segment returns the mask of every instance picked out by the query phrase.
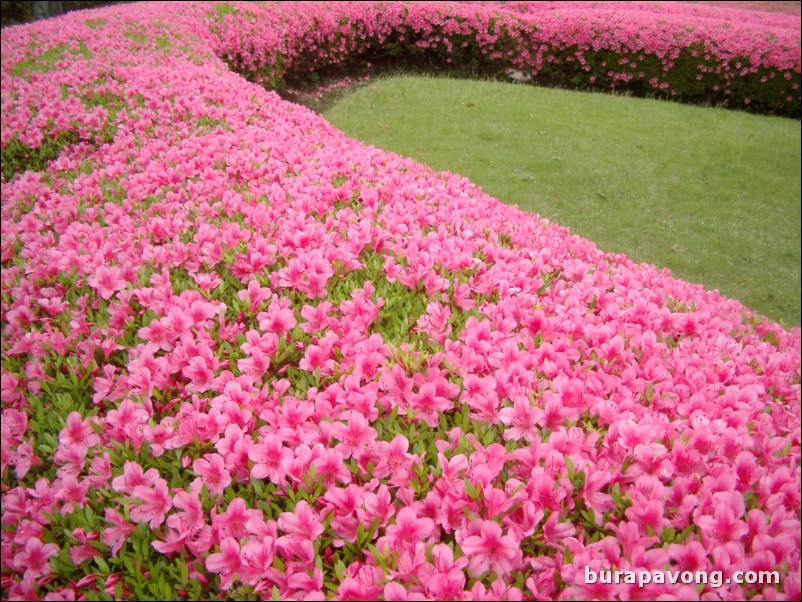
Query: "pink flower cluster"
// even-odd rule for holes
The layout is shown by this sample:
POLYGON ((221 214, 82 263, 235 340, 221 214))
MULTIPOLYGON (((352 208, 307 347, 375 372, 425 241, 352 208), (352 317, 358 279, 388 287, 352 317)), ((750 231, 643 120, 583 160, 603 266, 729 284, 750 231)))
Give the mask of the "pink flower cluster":
POLYGON ((366 57, 398 55, 500 75, 512 68, 543 83, 589 88, 618 90, 795 115, 800 113, 800 23, 798 15, 691 3, 617 2, 565 2, 365 3, 306 3, 290 6, 240 4, 236 13, 226 14, 210 41, 216 52, 243 73, 271 87, 281 87, 284 76, 295 76, 366 57), (277 36, 276 23, 282 23, 283 40, 277 36))
MULTIPOLYGON (((465 180, 348 139, 317 115, 233 74, 208 41, 247 32, 262 49, 278 43, 301 15, 317 15, 320 32, 338 10, 377 15, 378 7, 234 5, 230 14, 203 3, 135 3, 2 31, 3 153, 23 142, 33 150, 62 131, 77 133, 42 170, 19 171, 2 184, 2 361, 0 469, 2 473, 1 596, 10 599, 413 599, 800 599, 800 328, 787 331, 728 298, 600 249, 558 226, 499 203, 465 180), (639 570, 779 571, 781 583, 713 586, 587 584, 584 567, 639 570)), ((435 9, 410 6, 422 28, 435 9)))

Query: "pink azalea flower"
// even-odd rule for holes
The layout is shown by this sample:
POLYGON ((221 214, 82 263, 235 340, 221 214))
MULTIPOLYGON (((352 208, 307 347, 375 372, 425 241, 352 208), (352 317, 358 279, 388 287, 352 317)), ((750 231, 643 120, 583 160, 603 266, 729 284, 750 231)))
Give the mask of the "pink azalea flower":
POLYGON ((256 314, 262 303, 271 298, 272 291, 266 287, 261 287, 257 280, 250 280, 247 289, 238 291, 237 296, 244 301, 248 300, 251 313, 256 314))
POLYGON ((221 537, 231 537, 240 539, 246 535, 248 522, 261 516, 261 511, 248 508, 245 502, 242 498, 237 497, 231 501, 225 511, 213 518, 213 528, 219 532, 221 537))
POLYGON ((135 434, 143 430, 150 417, 143 404, 138 403, 126 398, 120 404, 117 409, 110 410, 106 416, 106 424, 110 427, 108 436, 121 442, 135 434))
POLYGON ((71 412, 67 417, 65 427, 59 432, 59 440, 60 444, 68 446, 72 445, 82 447, 86 449, 95 446, 100 442, 100 438, 91 425, 92 419, 88 418, 84 420, 78 412, 71 412))
POLYGON ((745 511, 743 499, 738 492, 718 492, 713 495, 714 501, 713 516, 707 515, 701 516, 697 519, 697 523, 703 534, 717 544, 740 540, 747 534, 749 530, 745 522, 740 519, 745 511))
POLYGON ((532 406, 527 398, 521 397, 517 397, 513 402, 513 408, 504 408, 499 411, 499 420, 504 424, 511 428, 504 430, 504 436, 505 440, 519 440, 522 438, 530 443, 538 437, 538 421, 543 412, 532 406))
MULTIPOLYGON (((327 486, 332 486, 337 483, 344 484, 348 484, 351 480, 352 474, 348 467, 344 462, 344 456, 338 449, 321 448, 322 450, 314 461, 317 477, 323 480, 327 486)), ((318 448, 318 444, 314 447, 318 448)))
POLYGON ((259 327, 263 332, 273 333, 279 337, 282 337, 290 331, 297 323, 292 310, 288 305, 286 298, 280 301, 275 297, 273 301, 270 305, 267 312, 260 312, 257 316, 259 327))
POLYGON ((337 595, 332 599, 337 600, 357 600, 372 601, 377 599, 377 595, 381 590, 381 585, 373 584, 367 586, 363 584, 351 577, 346 577, 340 584, 337 595))
POLYGON ((625 516, 639 525, 644 531, 650 528, 656 533, 661 533, 666 522, 664 509, 664 505, 661 501, 638 490, 636 489, 630 491, 630 497, 632 501, 632 505, 625 512, 625 516))
POLYGON ((448 399, 438 394, 437 388, 435 384, 431 382, 427 382, 421 385, 418 393, 411 396, 409 405, 411 410, 430 427, 434 428, 438 426, 440 413, 453 408, 453 403, 448 399))
POLYGON ((407 375, 403 367, 397 364, 387 367, 381 368, 380 385, 380 390, 395 399, 397 404, 411 397, 413 390, 413 381, 407 375))
POLYGON ((377 547, 382 550, 382 542, 386 542, 393 548, 398 547, 402 548, 412 546, 417 542, 426 540, 434 533, 435 527, 434 521, 430 518, 418 516, 418 513, 412 508, 406 507, 397 512, 395 523, 390 525, 386 528, 386 534, 377 547))
POLYGON ((522 560, 520 548, 520 542, 510 535, 503 535, 501 527, 495 521, 480 521, 481 523, 478 527, 478 534, 466 537, 458 542, 465 556, 469 558, 469 568, 473 575, 479 577, 492 570, 499 576, 503 577, 519 567, 522 560))
POLYGON ((97 376, 93 382, 93 386, 95 393, 93 396, 93 403, 97 405, 104 399, 108 397, 114 388, 114 376, 117 370, 115 366, 109 364, 103 365, 103 377, 97 376))
POLYGON ((555 481, 555 479, 547 474, 540 472, 533 471, 533 473, 526 490, 530 493, 530 498, 538 508, 545 510, 558 511, 562 500, 566 498, 567 493, 563 487, 555 481))
POLYGON ((391 442, 378 441, 374 444, 377 449, 379 460, 373 471, 373 476, 380 479, 388 477, 391 484, 398 486, 406 486, 409 482, 413 464, 419 461, 419 457, 407 453, 409 448, 409 441, 401 434, 396 434, 391 442))
POLYGON ((347 417, 348 421, 347 425, 341 422, 335 423, 332 427, 332 435, 342 442, 335 448, 343 453, 345 459, 358 454, 362 449, 368 447, 375 439, 377 434, 376 430, 369 426, 368 422, 364 415, 357 412, 348 412, 347 417))
POLYGON ((361 508, 357 509, 357 515, 361 523, 366 524, 370 524, 374 519, 378 518, 381 524, 386 524, 395 512, 393 501, 389 489, 386 485, 380 485, 377 492, 365 492, 361 504, 361 508))
POLYGON ((123 519, 122 515, 116 510, 112 508, 105 508, 105 519, 112 525, 103 530, 103 542, 112 548, 112 556, 116 557, 128 537, 135 527, 123 519))
POLYGON ((250 440, 245 439, 242 428, 236 424, 229 424, 226 428, 224 436, 214 444, 217 451, 225 460, 225 465, 231 475, 239 480, 244 480, 249 476, 250 472, 248 466, 249 454, 248 456, 250 440))
POLYGON ((71 512, 76 506, 81 506, 86 503, 90 485, 88 479, 79 481, 75 474, 69 474, 58 478, 53 485, 55 492, 56 499, 64 503, 62 511, 67 512, 71 512))
POLYGON ((187 386, 187 391, 194 393, 201 393, 209 390, 215 377, 215 372, 218 367, 219 362, 210 353, 208 357, 202 357, 198 356, 190 358, 188 365, 182 369, 182 375, 191 381, 187 386))
POLYGON ((172 508, 172 501, 167 484, 163 479, 159 478, 153 486, 141 485, 134 487, 132 493, 133 497, 142 502, 130 509, 130 517, 137 522, 147 522, 153 530, 158 527, 164 522, 167 513, 172 508))
POLYGON ((58 602, 63 601, 67 602, 76 600, 76 593, 74 589, 69 587, 67 588, 61 588, 53 592, 49 592, 49 593, 45 595, 44 600, 48 602, 58 602))
POLYGON ((429 599, 425 594, 417 592, 410 592, 400 583, 393 581, 384 585, 384 587, 382 591, 383 599, 387 601, 421 601, 429 599))
POLYGON ((572 525, 568 523, 559 523, 559 514, 553 513, 543 525, 543 539, 554 546, 560 545, 561 541, 571 536, 576 532, 576 528, 572 525))
POLYGON ((322 523, 305 500, 301 500, 296 504, 294 512, 282 512, 278 521, 279 527, 289 538, 313 541, 323 532, 323 527, 322 523))
POLYGON ((671 544, 668 548, 668 554, 672 561, 677 562, 677 568, 682 571, 693 571, 702 570, 706 567, 707 553, 703 546, 698 542, 692 541, 685 544, 671 544))
POLYGON ((276 351, 278 342, 278 337, 272 333, 261 334, 257 331, 252 329, 245 333, 246 342, 241 345, 241 349, 247 354, 251 355, 254 351, 258 350, 269 356, 273 355, 276 351))
POLYGON ((97 290, 100 295, 103 299, 108 300, 114 295, 116 291, 122 290, 128 284, 123 277, 123 271, 117 266, 110 266, 100 265, 95 270, 87 279, 88 284, 97 290))
POLYGON ((169 529, 166 537, 160 541, 154 541, 152 545, 155 549, 164 554, 172 554, 179 553, 184 548, 196 556, 204 554, 211 548, 213 536, 212 529, 206 524, 202 505, 197 491, 200 487, 196 487, 192 491, 177 491, 173 498, 173 507, 180 510, 169 516, 166 522, 169 529))
POLYGON ((88 534, 81 528, 76 528, 71 534, 75 537, 79 545, 74 545, 70 547, 69 552, 70 558, 76 566, 87 560, 89 560, 95 557, 102 556, 101 552, 92 547, 89 541, 98 537, 97 533, 88 534))
POLYGON ((198 287, 207 292, 216 289, 222 282, 221 278, 216 273, 197 273, 193 275, 193 279, 198 286, 198 287))
POLYGON ((220 574, 220 589, 225 590, 230 588, 235 578, 242 566, 240 554, 240 545, 237 540, 231 537, 225 537, 220 543, 220 552, 210 554, 206 559, 205 564, 207 570, 211 572, 220 574))
POLYGON ((300 368, 314 374, 316 369, 320 369, 322 374, 328 374, 333 370, 334 362, 331 357, 333 346, 337 338, 333 333, 328 333, 324 338, 319 340, 317 345, 313 344, 306 347, 304 356, 299 363, 300 368))
POLYGON ((258 443, 252 445, 248 451, 248 457, 255 463, 251 469, 251 477, 259 479, 268 478, 272 483, 279 484, 284 480, 286 473, 285 465, 293 459, 293 453, 290 449, 286 448, 277 436, 269 434, 260 439, 258 443))
POLYGON ((25 575, 35 579, 40 576, 51 574, 50 558, 57 554, 59 550, 59 546, 55 544, 44 544, 39 538, 30 538, 26 542, 22 550, 16 553, 13 558, 14 565, 24 570, 25 575))
POLYGON ((202 481, 207 487, 210 493, 217 495, 222 495, 224 491, 232 481, 231 476, 225 465, 223 457, 219 454, 205 454, 203 458, 195 460, 193 464, 193 469, 200 477, 202 481))
POLYGON ((32 466, 39 466, 44 463, 35 455, 33 447, 33 440, 29 439, 20 443, 14 451, 10 454, 11 458, 11 462, 14 466, 17 479, 23 479, 32 466))
MULTIPOLYGON (((489 405, 494 411, 499 401, 496 392, 496 380, 491 377, 485 377, 481 378, 473 374, 469 374, 464 377, 463 384, 464 389, 460 397, 460 401, 467 404, 478 412, 478 416, 488 416, 488 413, 482 413, 489 405)), ((491 411, 490 416, 494 415, 491 411)))
POLYGON ((446 544, 437 544, 432 549, 431 553, 433 561, 432 569, 424 569, 421 576, 426 589, 430 596, 439 600, 455 599, 460 597, 465 587, 466 578, 464 570, 468 564, 468 558, 462 557, 455 561, 453 550, 446 544))
POLYGON ((306 323, 301 324, 301 328, 308 334, 321 331, 327 327, 329 315, 331 314, 334 306, 330 301, 322 301, 315 306, 305 305, 300 312, 306 323))
POLYGON ((249 539, 246 543, 242 545, 240 552, 240 574, 243 582, 250 585, 255 585, 270 575, 276 553, 275 540, 271 537, 264 537, 260 541, 256 541, 249 539))
POLYGON ((159 479, 159 472, 154 468, 143 471, 142 467, 138 463, 131 461, 126 461, 123 468, 123 475, 116 477, 112 480, 112 487, 116 492, 126 494, 131 494, 137 486, 151 487, 156 484, 159 479))
POLYGON ((336 535, 346 541, 355 542, 359 523, 357 513, 358 506, 365 496, 365 492, 363 488, 357 485, 349 485, 346 489, 335 488, 327 491, 323 498, 327 508, 331 509, 335 513, 330 521, 330 525, 336 535))

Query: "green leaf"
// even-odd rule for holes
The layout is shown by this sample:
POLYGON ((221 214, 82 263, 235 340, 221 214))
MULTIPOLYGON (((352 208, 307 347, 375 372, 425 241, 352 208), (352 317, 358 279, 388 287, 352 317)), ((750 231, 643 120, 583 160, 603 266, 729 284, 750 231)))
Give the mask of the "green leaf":
POLYGON ((367 543, 368 542, 373 540, 376 532, 381 524, 381 520, 377 517, 372 521, 367 529, 364 529, 362 524, 358 525, 362 529, 362 533, 360 537, 359 528, 358 527, 357 544, 360 548, 364 548, 367 543))
POLYGON ((690 534, 694 532, 695 526, 692 524, 683 529, 675 539, 676 543, 684 543, 687 538, 690 534))
POLYGON ((575 473, 575 469, 574 468, 573 463, 568 455, 564 455, 564 460, 566 465, 567 475, 569 479, 572 479, 575 473))
POLYGON ((111 572, 109 567, 106 561, 100 556, 95 556, 94 560, 99 568, 103 574, 107 575, 111 572))
POLYGON ((341 583, 344 580, 346 567, 342 560, 338 559, 334 566, 335 575, 341 583))
POLYGON ((386 555, 381 553, 374 545, 368 543, 367 548, 369 552, 374 558, 377 566, 381 567, 382 569, 386 568, 387 564, 387 560, 386 555))
POLYGON ((673 543, 675 539, 676 535, 676 530, 669 526, 666 526, 661 533, 660 537, 661 543, 665 544, 666 543, 673 543))
POLYGON ((595 515, 592 509, 586 508, 581 513, 586 522, 590 526, 594 526, 594 527, 598 526, 596 522, 595 515))
POLYGON ((169 583, 165 581, 161 581, 161 585, 162 599, 165 600, 174 600, 176 597, 173 588, 169 583))
POLYGON ((178 566, 180 573, 180 581, 183 586, 186 586, 188 582, 188 569, 186 563, 182 560, 178 560, 178 566))
POLYGON ((611 496, 614 502, 618 506, 620 506, 622 501, 619 483, 616 482, 613 486, 611 490, 611 496))
POLYGON ((471 499, 476 500, 478 495, 477 489, 470 480, 471 479, 464 479, 464 484, 465 490, 471 499))

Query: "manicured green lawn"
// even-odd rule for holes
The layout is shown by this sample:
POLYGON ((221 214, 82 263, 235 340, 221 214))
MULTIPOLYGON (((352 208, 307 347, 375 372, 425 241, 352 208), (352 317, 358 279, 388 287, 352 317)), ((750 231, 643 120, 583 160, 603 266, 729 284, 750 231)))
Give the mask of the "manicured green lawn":
POLYGON ((626 253, 631 259, 670 268, 675 276, 716 289, 787 326, 800 326, 800 123, 793 120, 612 95, 583 93, 491 82, 413 76, 381 79, 348 95, 324 113, 326 119, 349 135, 378 147, 411 157, 438 170, 448 170, 467 177, 494 197, 550 219, 591 240, 605 251, 626 253))

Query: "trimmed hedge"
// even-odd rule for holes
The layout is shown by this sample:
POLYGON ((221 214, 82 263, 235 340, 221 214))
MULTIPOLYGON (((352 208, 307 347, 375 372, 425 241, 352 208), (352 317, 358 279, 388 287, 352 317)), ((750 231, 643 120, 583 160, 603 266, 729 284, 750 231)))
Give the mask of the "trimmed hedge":
POLYGON ((216 5, 218 25, 213 30, 217 52, 239 73, 274 90, 325 69, 348 69, 363 63, 390 60, 449 68, 464 74, 503 78, 513 69, 532 76, 534 84, 613 91, 799 117, 800 113, 800 29, 798 16, 681 4, 661 13, 644 3, 510 3, 492 6, 479 3, 334 3, 304 3, 289 9, 240 3, 216 5))

